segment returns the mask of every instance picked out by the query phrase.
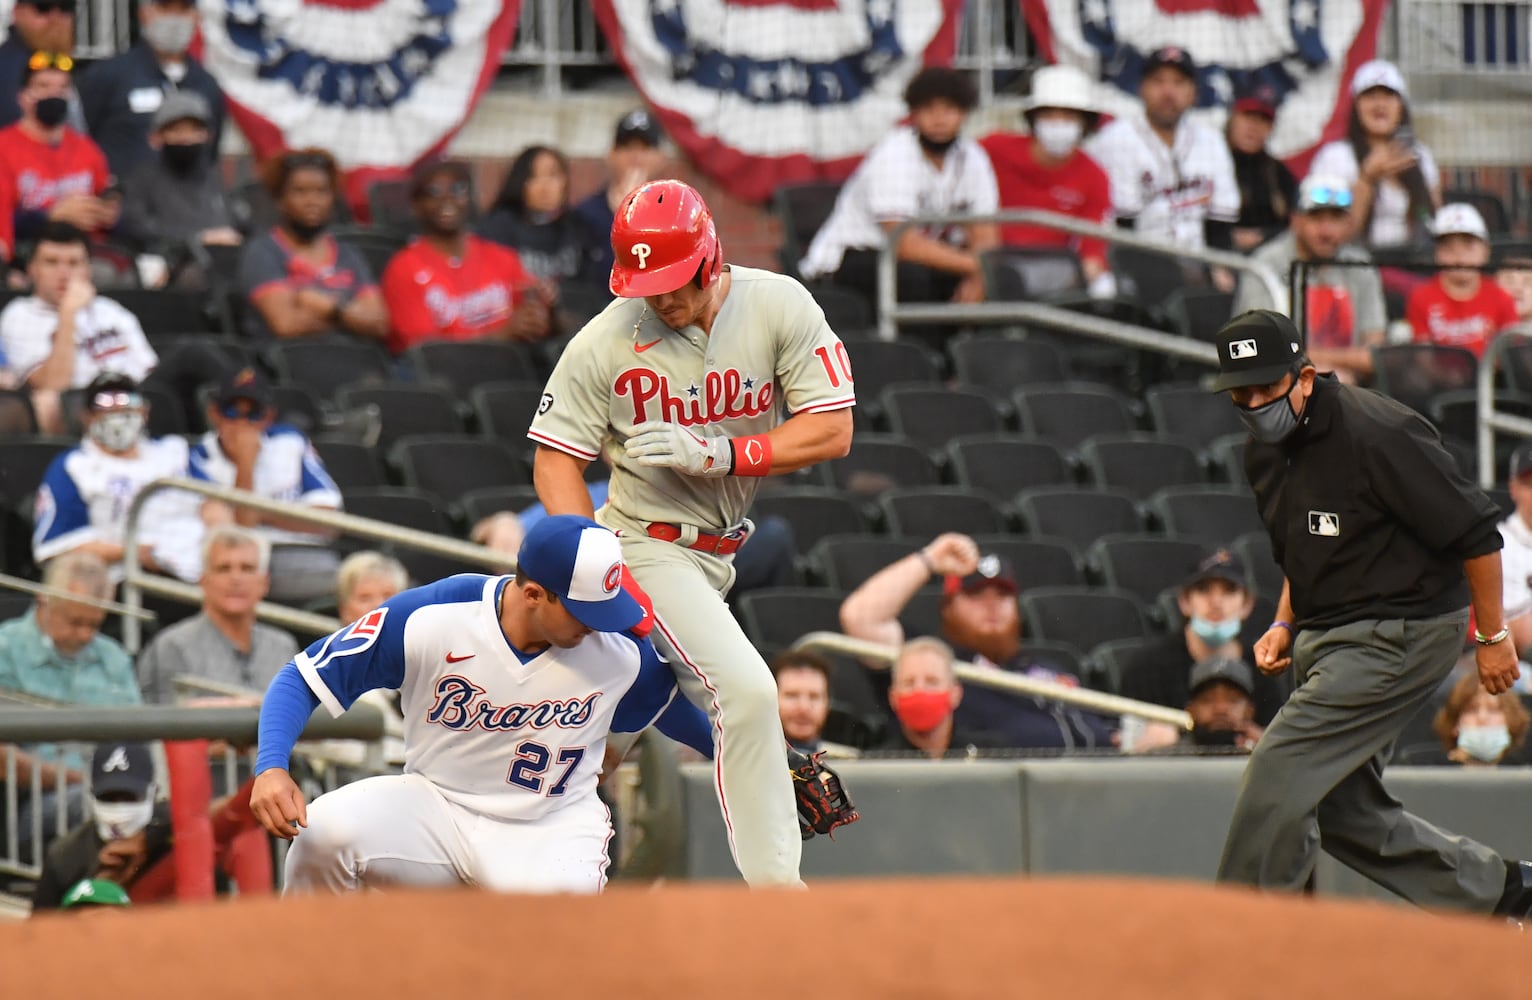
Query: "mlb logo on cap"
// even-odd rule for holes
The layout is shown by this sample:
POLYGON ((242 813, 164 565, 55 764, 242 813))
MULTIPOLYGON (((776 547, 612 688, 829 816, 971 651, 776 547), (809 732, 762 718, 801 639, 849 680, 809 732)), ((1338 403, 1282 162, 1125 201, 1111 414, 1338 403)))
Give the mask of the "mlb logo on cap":
POLYGON ((1251 310, 1233 319, 1217 333, 1216 342, 1219 358, 1219 371, 1209 384, 1211 391, 1222 392, 1237 388, 1274 384, 1290 373, 1298 371, 1302 356, 1299 333, 1289 317, 1270 310, 1251 310))
POLYGON ((556 595, 575 619, 595 631, 614 632, 634 628, 645 615, 637 600, 621 588, 623 563, 619 541, 614 533, 591 519, 570 515, 544 517, 529 530, 517 555, 517 576, 532 581, 556 595))
POLYGON ((1258 356, 1258 350, 1256 342, 1253 338, 1231 342, 1229 351, 1231 359, 1242 359, 1258 356))

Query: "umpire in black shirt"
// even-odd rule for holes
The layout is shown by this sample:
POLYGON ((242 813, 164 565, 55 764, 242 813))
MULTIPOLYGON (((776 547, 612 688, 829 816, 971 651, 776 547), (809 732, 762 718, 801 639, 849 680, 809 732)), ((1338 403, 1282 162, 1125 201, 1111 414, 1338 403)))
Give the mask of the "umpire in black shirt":
POLYGON ((1245 469, 1285 579, 1275 621, 1254 647, 1256 665, 1267 674, 1294 668, 1296 689, 1257 745, 1245 772, 1219 869, 1219 880, 1297 892, 1311 879, 1319 849, 1417 905, 1522 917, 1532 908, 1532 865, 1504 859, 1483 845, 1441 830, 1405 811, 1382 783, 1382 772, 1400 732, 1454 667, 1468 627, 1470 601, 1477 615, 1476 658, 1480 677, 1491 694, 1507 691, 1518 676, 1517 655, 1502 621, 1499 516, 1495 505, 1460 473, 1432 427, 1415 412, 1389 398, 1318 375, 1290 318, 1260 309, 1232 319, 1218 334, 1219 371, 1212 388, 1229 393, 1251 435, 1246 447, 1245 469))

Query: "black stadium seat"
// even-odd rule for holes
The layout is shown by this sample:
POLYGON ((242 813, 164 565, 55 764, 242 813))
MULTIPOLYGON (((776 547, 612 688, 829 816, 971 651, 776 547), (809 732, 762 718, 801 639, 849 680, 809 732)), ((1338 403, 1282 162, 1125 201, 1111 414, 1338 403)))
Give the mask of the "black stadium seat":
POLYGON ((363 444, 345 441, 335 441, 318 438, 312 442, 328 473, 343 493, 351 489, 380 487, 385 485, 384 473, 376 452, 363 444))
POLYGON ((541 382, 521 381, 485 383, 474 388, 469 397, 481 434, 508 442, 519 442, 524 439, 543 396, 543 386, 541 382))
POLYGON ((910 341, 886 341, 869 339, 852 341, 845 344, 856 388, 859 407, 867 407, 876 413, 880 404, 879 395, 890 385, 919 382, 937 384, 941 375, 936 357, 929 349, 910 341))
POLYGON ((23 437, 33 435, 39 432, 29 393, 21 390, 6 389, 0 391, 0 437, 23 437))
POLYGON ((860 434, 854 438, 849 452, 845 457, 820 464, 819 474, 824 485, 859 496, 873 496, 895 487, 905 488, 934 485, 938 482, 937 470, 926 451, 902 436, 894 435, 860 434))
POLYGON ((1055 384, 1069 380, 1068 364, 1062 352, 1053 344, 1043 340, 990 335, 983 335, 954 340, 948 347, 955 377, 963 384, 1008 392, 1018 386, 1042 383, 1055 384))
POLYGON ((919 550, 919 544, 912 539, 857 534, 828 536, 816 543, 810 554, 810 561, 816 568, 818 576, 832 589, 850 592, 885 567, 919 550))
POLYGON ((947 487, 929 487, 888 492, 878 500, 890 534, 914 539, 924 544, 943 532, 960 531, 971 534, 1001 534, 1007 530, 1007 517, 1000 505, 986 495, 947 487))
POLYGON ((1077 549, 1067 541, 1043 537, 1020 537, 1008 535, 978 535, 973 538, 982 554, 995 554, 1010 562, 1018 587, 1023 591, 1037 587, 1084 585, 1080 555, 1077 549))
POLYGON ((1129 433, 1135 429, 1134 417, 1126 397, 1110 386, 1077 382, 1054 385, 1023 386, 1012 397, 1022 430, 1032 436, 1050 441, 1066 449, 1073 449, 1090 436, 1106 433, 1129 433))
POLYGON ((884 389, 880 401, 891 430, 928 449, 941 449, 956 436, 999 433, 1003 426, 1001 414, 989 397, 978 391, 959 388, 919 385, 895 385, 884 389))
POLYGON ((466 436, 422 435, 402 438, 395 445, 389 457, 399 468, 404 484, 433 493, 449 504, 454 504, 469 491, 488 487, 530 485, 529 470, 509 446, 496 441, 466 436))
POLYGON ((1204 546, 1194 541, 1150 535, 1109 535, 1097 540, 1085 554, 1086 564, 1105 586, 1132 593, 1147 605, 1152 605, 1167 588, 1178 586, 1197 565, 1204 552, 1204 546))
POLYGON ((764 588, 741 595, 738 604, 739 617, 747 635, 757 647, 787 648, 805 634, 816 631, 840 632, 839 608, 844 596, 836 591, 819 588, 764 588))
POLYGON ((1205 448, 1220 436, 1244 432, 1237 411, 1226 394, 1215 394, 1194 383, 1169 383, 1150 387, 1145 394, 1145 400, 1155 431, 1161 434, 1187 439, 1205 448))
POLYGON ((798 553, 807 553, 822 538, 833 535, 857 534, 869 530, 860 502, 845 494, 826 487, 781 487, 758 495, 751 507, 751 518, 757 521, 765 517, 775 516, 783 518, 792 527, 798 553))
POLYGON ((419 344, 405 351, 405 357, 421 378, 444 382, 463 399, 474 389, 486 383, 519 380, 541 383, 542 377, 530 350, 518 344, 481 340, 477 341, 438 341, 419 344))
MULTIPOLYGON (((421 490, 394 487, 353 490, 344 495, 345 510, 349 513, 402 527, 447 537, 454 535, 445 504, 438 497, 421 490)), ((485 572, 484 566, 441 557, 409 546, 386 545, 387 549, 408 569, 412 578, 420 584, 462 572, 485 572)), ((356 544, 347 546, 355 549, 379 547, 375 540, 358 539, 356 544)))
POLYGON ((1215 486, 1169 487, 1156 493, 1148 501, 1148 508, 1170 537, 1192 540, 1211 547, 1226 547, 1243 534, 1264 529, 1254 497, 1244 490, 1215 486))
POLYGON ((779 252, 779 262, 784 273, 801 278, 798 266, 817 232, 832 212, 841 187, 839 182, 816 181, 779 187, 773 194, 772 208, 782 225, 783 242, 779 252))
POLYGON ((1073 480, 1063 453, 1050 442, 1018 438, 1013 434, 959 436, 949 442, 946 450, 948 465, 958 485, 985 493, 1004 502, 1023 490, 1039 486, 1067 484, 1073 480))
POLYGON ((382 421, 378 447, 385 455, 396 440, 406 436, 425 434, 462 434, 463 428, 456 401, 449 391, 430 384, 412 385, 386 384, 382 385, 344 387, 336 393, 335 402, 344 410, 373 404, 379 408, 382 421))
POLYGON ((1125 489, 1139 500, 1144 500, 1157 491, 1170 486, 1197 484, 1205 481, 1201 462, 1195 449, 1187 443, 1147 434, 1098 435, 1084 442, 1080 448, 1080 455, 1093 482, 1099 486, 1125 489))
POLYGON ((1061 538, 1082 550, 1089 547, 1097 538, 1113 533, 1133 533, 1143 530, 1143 521, 1134 498, 1125 491, 1067 487, 1041 487, 1024 491, 1016 497, 1015 505, 1028 535, 1061 538))
POLYGON ((304 387, 321 399, 331 399, 340 387, 358 383, 389 381, 390 359, 379 345, 348 336, 335 335, 308 339, 281 341, 271 346, 270 356, 279 380, 304 387))
POLYGON ((1091 649, 1103 642, 1148 635, 1147 619, 1143 603, 1131 593, 1105 589, 1069 587, 1050 588, 1036 588, 1021 595, 1020 600, 1029 636, 1049 641, 1065 642, 1081 650, 1091 649))
POLYGON ((7 509, 31 518, 30 500, 41 483, 43 475, 56 456, 77 446, 79 442, 75 439, 61 436, 12 437, 0 441, 0 500, 7 509))

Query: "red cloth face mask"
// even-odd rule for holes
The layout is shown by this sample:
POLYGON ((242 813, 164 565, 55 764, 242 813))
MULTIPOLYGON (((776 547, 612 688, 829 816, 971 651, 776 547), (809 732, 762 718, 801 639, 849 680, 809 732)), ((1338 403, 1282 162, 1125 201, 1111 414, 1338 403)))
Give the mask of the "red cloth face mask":
POLYGON ((916 690, 901 693, 896 696, 893 703, 895 713, 900 722, 911 731, 922 734, 931 732, 951 714, 951 692, 947 690, 916 690))

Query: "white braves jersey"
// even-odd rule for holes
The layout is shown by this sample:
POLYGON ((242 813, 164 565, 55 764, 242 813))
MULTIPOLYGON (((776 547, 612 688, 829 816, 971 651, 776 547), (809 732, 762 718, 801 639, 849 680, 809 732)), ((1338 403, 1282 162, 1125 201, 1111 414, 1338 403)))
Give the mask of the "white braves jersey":
MULTIPOLYGON (((88 437, 76 447, 56 457, 46 471, 35 498, 33 556, 39 563, 91 541, 122 542, 129 506, 148 482, 165 477, 185 477, 188 469, 188 445, 183 437, 141 438, 135 457, 109 454, 88 437)), ((182 491, 161 491, 150 497, 140 518, 139 541, 153 548, 155 557, 183 580, 194 581, 200 576, 200 544, 203 531, 199 496, 182 491)), ((115 578, 120 579, 120 568, 113 567, 115 578)))
POLYGON ((529 657, 511 647, 501 628, 497 611, 499 593, 513 578, 463 574, 403 592, 352 624, 310 645, 292 661, 322 705, 338 717, 369 689, 399 689, 404 720, 405 772, 422 775, 453 803, 490 817, 526 822, 594 799, 608 731, 638 732, 655 722, 678 696, 673 673, 649 642, 624 633, 592 632, 572 650, 553 647, 529 657))
MULTIPOLYGON (((342 492, 325 469, 320 458, 306 437, 298 429, 283 425, 272 425, 265 433, 256 459, 253 477, 253 492, 267 499, 300 504, 311 507, 338 510, 342 507, 342 492)), ((190 449, 190 478, 232 487, 236 478, 236 468, 219 446, 216 431, 210 431, 190 449)), ((274 544, 328 544, 324 538, 311 533, 262 526, 258 530, 274 544)))
MULTIPOLYGON (((158 364, 158 359, 135 316, 117 302, 98 295, 76 314, 75 328, 76 358, 69 388, 84 388, 101 372, 119 373, 141 382, 158 364)), ((44 363, 52 352, 54 334, 59 324, 59 312, 34 295, 10 302, 0 313, 0 346, 3 350, 6 368, 24 381, 44 363)))
POLYGON ((853 407, 855 395, 847 352, 808 291, 794 279, 764 270, 730 265, 730 290, 708 336, 694 326, 675 332, 649 311, 642 299, 616 299, 570 341, 555 367, 527 435, 534 441, 591 462, 604 452, 612 468, 608 505, 639 521, 688 524, 717 533, 740 525, 763 477, 692 478, 672 468, 647 468, 627 459, 624 445, 636 424, 656 419, 679 424, 707 437, 757 435, 771 430, 790 415, 853 407))
POLYGON ((1222 135, 1184 115, 1175 132, 1173 148, 1167 148, 1140 113, 1114 120, 1086 142, 1085 152, 1105 169, 1109 177, 1113 209, 1118 218, 1134 220, 1134 231, 1146 237, 1194 250, 1205 246, 1203 224, 1206 219, 1232 223, 1240 216, 1241 200, 1231 156, 1222 135))
MULTIPOLYGON (((926 157, 913 127, 901 126, 870 150, 841 190, 831 214, 817 232, 798 268, 809 280, 838 272, 847 249, 877 249, 887 243, 882 224, 925 215, 954 213, 991 214, 999 210, 998 186, 990 158, 974 140, 961 138, 949 148, 939 169, 926 157)), ((921 230, 928 236, 961 247, 967 237, 964 226, 953 224, 921 230)))

